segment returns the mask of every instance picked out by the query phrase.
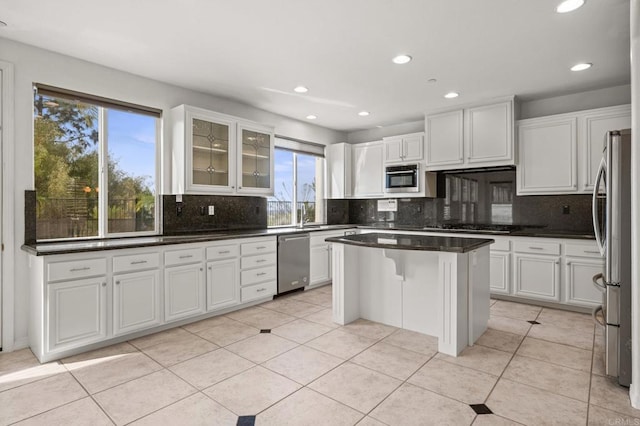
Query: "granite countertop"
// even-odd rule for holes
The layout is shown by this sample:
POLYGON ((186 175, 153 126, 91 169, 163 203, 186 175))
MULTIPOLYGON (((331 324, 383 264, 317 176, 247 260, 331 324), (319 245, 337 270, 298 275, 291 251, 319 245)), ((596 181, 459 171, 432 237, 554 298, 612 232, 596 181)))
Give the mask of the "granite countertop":
POLYGON ((229 239, 247 238, 265 236, 276 236, 292 234, 353 228, 357 225, 310 225, 303 228, 292 227, 240 230, 223 230, 200 234, 159 236, 114 238, 95 240, 84 240, 49 242, 43 242, 23 245, 22 249, 31 254, 40 256, 120 249, 177 244, 196 243, 229 239))
POLYGON ((326 242, 339 243, 358 246, 378 248, 410 250, 431 251, 437 251, 461 253, 465 253, 493 243, 493 239, 466 238, 462 237, 431 236, 381 233, 370 233, 366 234, 361 234, 327 238, 326 242))

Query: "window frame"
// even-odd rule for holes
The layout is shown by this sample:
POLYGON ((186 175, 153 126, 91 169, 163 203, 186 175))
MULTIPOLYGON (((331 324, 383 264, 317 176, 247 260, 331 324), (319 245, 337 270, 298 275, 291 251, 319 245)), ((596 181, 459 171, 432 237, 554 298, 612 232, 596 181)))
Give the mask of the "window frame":
MULTIPOLYGON (((160 235, 161 231, 162 195, 160 193, 161 181, 162 141, 163 115, 161 109, 152 108, 73 91, 66 89, 61 89, 50 86, 33 83, 32 112, 36 108, 35 99, 40 90, 46 96, 57 96, 65 99, 84 102, 98 108, 98 188, 101 188, 98 194, 98 235, 92 236, 37 239, 38 242, 81 241, 109 238, 136 237, 160 235), (108 122, 106 110, 112 109, 143 115, 155 117, 154 170, 155 174, 153 187, 155 200, 154 205, 154 229, 147 231, 121 232, 108 232, 108 214, 109 210, 108 197, 108 122)), ((34 155, 32 152, 33 185, 35 189, 35 178, 34 155)), ((35 141, 35 130, 32 117, 32 148, 35 141)))

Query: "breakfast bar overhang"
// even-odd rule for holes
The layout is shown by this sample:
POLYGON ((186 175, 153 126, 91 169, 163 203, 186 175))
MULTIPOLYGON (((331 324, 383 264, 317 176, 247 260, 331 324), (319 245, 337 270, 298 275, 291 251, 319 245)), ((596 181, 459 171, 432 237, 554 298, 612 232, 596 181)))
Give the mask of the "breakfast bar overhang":
POLYGON ((472 345, 486 330, 489 317, 490 296, 489 281, 490 256, 489 247, 495 240, 488 239, 411 235, 380 233, 361 234, 327 238, 332 244, 333 296, 333 322, 344 325, 361 318, 438 337, 438 351, 455 357, 468 345, 472 345))

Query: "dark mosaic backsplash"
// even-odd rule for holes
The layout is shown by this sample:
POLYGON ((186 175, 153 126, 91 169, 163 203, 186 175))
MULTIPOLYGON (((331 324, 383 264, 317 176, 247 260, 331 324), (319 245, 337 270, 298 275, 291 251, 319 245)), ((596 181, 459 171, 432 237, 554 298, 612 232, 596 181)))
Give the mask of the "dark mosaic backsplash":
POLYGON ((176 203, 176 195, 162 195, 163 207, 163 234, 168 235, 199 232, 207 232, 225 230, 258 229, 267 228, 267 200, 263 197, 191 195, 182 195, 182 203, 176 203), (214 205, 215 215, 209 216, 207 212, 209 205, 214 205), (182 213, 178 213, 179 204, 182 209, 182 213))
POLYGON ((591 195, 585 194, 568 195, 516 196, 515 179, 515 170, 452 174, 455 180, 449 182, 447 188, 449 192, 448 199, 442 198, 398 198, 398 212, 377 212, 377 199, 341 200, 327 200, 327 223, 332 224, 368 224, 376 222, 392 222, 397 225, 407 225, 419 227, 430 226, 450 222, 485 224, 496 223, 509 223, 515 225, 537 227, 547 230, 564 231, 592 234, 591 211, 591 195), (466 203, 458 201, 472 192, 476 193, 472 202, 466 203), (458 194, 454 196, 453 181, 458 182, 458 194))

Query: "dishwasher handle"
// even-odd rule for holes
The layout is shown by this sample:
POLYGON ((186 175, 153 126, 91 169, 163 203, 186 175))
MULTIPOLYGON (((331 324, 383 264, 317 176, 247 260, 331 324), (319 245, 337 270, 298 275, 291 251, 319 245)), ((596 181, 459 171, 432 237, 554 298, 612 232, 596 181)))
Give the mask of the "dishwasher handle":
POLYGON ((302 236, 283 236, 279 237, 278 241, 281 242, 285 242, 297 240, 310 239, 309 234, 306 234, 302 236))

